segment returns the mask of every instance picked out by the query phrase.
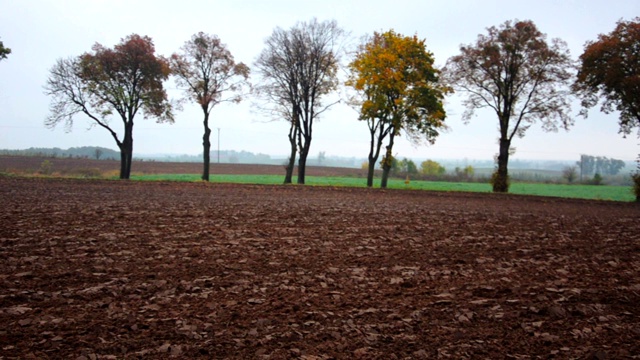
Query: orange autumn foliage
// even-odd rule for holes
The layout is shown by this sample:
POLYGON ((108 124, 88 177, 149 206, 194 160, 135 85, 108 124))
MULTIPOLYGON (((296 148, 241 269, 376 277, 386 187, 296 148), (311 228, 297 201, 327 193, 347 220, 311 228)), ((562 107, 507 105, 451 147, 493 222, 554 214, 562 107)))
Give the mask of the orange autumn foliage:
POLYGON ((383 33, 376 33, 361 45, 354 59, 349 65, 350 73, 346 85, 351 87, 358 93, 351 101, 360 111, 360 120, 367 121, 371 137, 371 146, 369 156, 369 167, 368 186, 372 186, 373 171, 384 139, 388 138, 385 155, 382 161, 383 173, 381 186, 385 188, 392 158, 392 150, 395 136, 401 135, 402 129, 413 142, 427 141, 433 143, 441 130, 446 128, 444 121, 446 117, 442 102, 445 95, 450 92, 449 88, 441 85, 439 81, 439 72, 434 66, 433 54, 426 50, 425 41, 418 38, 400 35, 391 30, 383 33))
POLYGON ((609 34, 601 34, 597 41, 587 42, 584 52, 580 57, 579 71, 573 87, 581 96, 583 108, 581 114, 586 116, 588 109, 595 106, 602 98, 603 102, 601 110, 606 113, 620 111, 620 133, 629 134, 634 127, 640 127, 640 17, 636 17, 633 21, 619 21, 615 29, 609 34))

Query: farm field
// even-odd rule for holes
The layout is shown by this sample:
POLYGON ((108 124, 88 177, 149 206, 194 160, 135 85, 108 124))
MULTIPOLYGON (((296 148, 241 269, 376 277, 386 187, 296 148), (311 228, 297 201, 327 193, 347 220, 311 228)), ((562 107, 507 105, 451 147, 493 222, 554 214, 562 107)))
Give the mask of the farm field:
MULTIPOLYGON (((100 160, 80 158, 57 158, 37 156, 22 156, 0 155, 0 172, 34 173, 39 171, 44 161, 48 161, 51 165, 51 172, 63 175, 80 175, 88 169, 93 169, 102 174, 111 174, 117 178, 120 167, 120 160, 100 160)), ((132 166, 132 175, 171 174, 202 174, 202 163, 188 163, 145 161, 134 160, 132 166)), ((215 163, 211 162, 211 174, 243 175, 247 174, 260 175, 280 175, 284 178, 284 166, 274 165, 246 164, 215 163)), ((360 169, 333 167, 308 167, 307 174, 311 176, 366 176, 366 171, 360 169)))
POLYGON ((505 195, 408 191, 350 188, 91 180, 0 176, 0 331, 0 359, 134 359, 138 358, 267 359, 478 359, 634 359, 640 355, 640 213, 638 204, 505 195))
MULTIPOLYGON (((119 161, 69 158, 59 158, 28 156, 0 156, 0 173, 27 174, 37 174, 41 169, 43 163, 48 162, 52 174, 73 177, 81 177, 85 176, 118 179, 119 161)), ((512 194, 619 201, 630 202, 636 200, 629 186, 611 186, 573 185, 514 182, 509 190, 512 194)), ((211 163, 211 182, 223 182, 253 184, 281 184, 284 178, 284 167, 276 165, 211 163)), ((140 180, 199 181, 202 168, 201 163, 186 163, 143 161, 134 161, 131 180, 140 180)), ((366 171, 361 169, 334 167, 312 167, 307 168, 307 185, 366 187, 366 171)), ((477 192, 491 193, 491 186, 487 183, 423 181, 412 180, 408 186, 403 179, 390 178, 388 188, 416 190, 477 192)), ((374 182, 374 187, 379 187, 380 180, 379 173, 374 182)))

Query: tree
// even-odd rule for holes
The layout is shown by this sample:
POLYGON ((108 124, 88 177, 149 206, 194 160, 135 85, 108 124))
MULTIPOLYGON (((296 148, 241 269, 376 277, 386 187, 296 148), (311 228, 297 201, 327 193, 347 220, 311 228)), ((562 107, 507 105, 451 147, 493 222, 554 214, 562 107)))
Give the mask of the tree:
POLYGON ((435 161, 431 160, 426 160, 421 163, 421 174, 429 176, 439 176, 444 174, 446 170, 442 165, 435 161))
POLYGON ((94 156, 96 160, 100 160, 103 154, 103 150, 99 148, 95 148, 94 152, 94 156))
POLYGON ((4 46, 3 42, 1 40, 0 42, 0 61, 7 58, 7 54, 8 56, 11 52, 11 49, 4 46))
POLYGON ((570 106, 570 95, 569 82, 572 75, 570 71, 573 65, 566 43, 558 39, 553 39, 549 44, 546 40, 546 35, 540 32, 532 21, 507 21, 498 28, 494 27, 487 28, 487 35, 479 35, 475 44, 460 47, 461 53, 448 59, 443 76, 457 91, 463 91, 469 95, 462 103, 467 107, 462 119, 466 122, 470 121, 477 109, 488 108, 494 111, 498 118, 500 135, 499 144, 498 165, 493 182, 493 192, 508 192, 508 170, 509 150, 515 136, 523 137, 527 129, 537 121, 541 121, 543 129, 547 131, 557 131, 559 125, 567 130, 574 122, 569 116, 570 106))
POLYGON ((470 165, 463 167, 463 173, 467 179, 472 178, 474 178, 473 177, 475 173, 475 169, 470 165))
POLYGON ((210 35, 199 32, 183 45, 181 54, 175 53, 170 58, 171 68, 179 87, 183 89, 188 98, 202 109, 204 116, 203 124, 204 128, 203 143, 203 167, 202 180, 209 181, 210 159, 211 144, 210 140, 211 130, 209 126, 211 112, 213 107, 224 101, 240 102, 242 98, 241 91, 246 85, 250 70, 245 64, 235 62, 231 53, 216 35, 210 35), (222 97, 227 93, 232 93, 229 97, 222 97))
POLYGON ((320 151, 318 154, 318 165, 323 165, 326 159, 326 152, 324 151, 320 151))
POLYGON ((601 109, 604 113, 610 113, 616 110, 620 112, 619 120, 620 132, 626 135, 630 134, 633 128, 640 127, 640 83, 639 79, 640 69, 640 17, 636 17, 633 21, 619 21, 616 27, 611 33, 599 35, 598 40, 585 43, 584 51, 579 60, 579 68, 576 80, 573 85, 573 89, 580 95, 583 107, 581 114, 586 117, 589 109, 595 106, 603 98, 601 109))
POLYGON ((592 180, 592 184, 595 185, 602 185, 603 178, 602 177, 598 172, 596 172, 592 180))
POLYGON ((359 120, 367 122, 370 134, 370 149, 368 157, 369 162, 367 186, 371 187, 373 183, 374 168, 380 153, 383 142, 387 138, 386 152, 382 161, 383 172, 380 186, 385 189, 392 164, 392 154, 395 138, 404 130, 411 141, 418 143, 424 139, 431 143, 435 142, 440 130, 445 128, 445 113, 442 103, 445 94, 449 92, 447 88, 440 85, 438 79, 439 71, 433 66, 434 60, 433 54, 426 50, 425 41, 419 40, 417 36, 409 37, 400 35, 391 30, 384 33, 375 33, 360 46, 353 61, 349 64, 350 74, 346 84, 356 90, 357 96, 352 99, 352 103, 359 108, 359 120))
POLYGON ((597 156, 581 155, 581 160, 576 163, 580 168, 581 175, 590 175, 595 172, 596 173, 607 175, 617 175, 621 169, 625 167, 625 162, 621 160, 610 158, 597 156))
POLYGON ((417 167, 415 163, 411 160, 406 158, 403 158, 403 159, 399 164, 400 169, 398 170, 402 173, 408 176, 409 175, 414 175, 418 173, 417 167))
POLYGON ((566 166, 562 171, 562 177, 566 179, 568 183, 573 183, 575 180, 577 176, 577 170, 576 166, 566 166))
POLYGON ((625 167, 624 161, 616 159, 604 157, 596 157, 596 172, 605 175, 617 175, 621 169, 625 167))
POLYGON ((92 51, 75 58, 59 59, 51 69, 45 88, 45 93, 54 97, 50 106, 50 114, 44 124, 51 129, 63 121, 69 131, 72 127, 74 116, 81 112, 92 120, 92 126, 99 126, 107 130, 116 142, 120 150, 121 160, 120 179, 130 178, 133 147, 133 130, 135 116, 140 112, 146 117, 155 117, 159 122, 166 121, 173 122, 172 105, 168 102, 163 83, 169 76, 170 70, 167 60, 155 55, 155 49, 151 38, 134 34, 122 39, 112 50, 97 43, 93 46, 92 51), (110 122, 112 116, 120 119, 124 128, 122 140, 110 122))
POLYGON ((595 157, 587 155, 581 154, 580 160, 576 164, 579 166, 580 170, 580 179, 582 180, 583 176, 585 175, 589 175, 593 173, 595 169, 595 157))
POLYGON ((308 23, 304 22, 298 23, 288 30, 277 28, 265 42, 265 48, 259 56, 255 65, 262 77, 261 83, 257 88, 258 95, 269 102, 268 112, 291 123, 288 136, 291 147, 291 152, 286 170, 285 183, 291 183, 296 156, 299 152, 297 183, 305 184, 306 164, 311 145, 314 123, 321 114, 337 102, 326 104, 323 101, 328 94, 335 90, 338 84, 337 73, 339 66, 338 43, 345 33, 337 25, 336 21, 319 22, 315 18, 308 23))
MULTIPOLYGON (((636 17, 631 21, 618 21, 614 30, 608 34, 600 34, 597 41, 586 42, 584 51, 579 60, 579 68, 576 80, 573 85, 573 89, 580 95, 582 107, 581 114, 586 118, 589 109, 593 107, 602 100, 601 111, 608 114, 614 111, 619 111, 619 131, 625 136, 630 134, 635 127, 640 128, 640 83, 639 79, 640 69, 640 17, 636 17)), ((636 200, 640 203, 640 169, 632 175, 633 185, 633 190, 636 195, 636 200)))

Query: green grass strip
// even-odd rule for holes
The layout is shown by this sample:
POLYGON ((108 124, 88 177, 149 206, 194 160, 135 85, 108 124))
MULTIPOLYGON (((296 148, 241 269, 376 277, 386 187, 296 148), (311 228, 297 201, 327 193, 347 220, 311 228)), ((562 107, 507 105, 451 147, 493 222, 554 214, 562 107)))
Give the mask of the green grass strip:
MULTIPOLYGON (((619 201, 628 202, 635 201, 635 197, 632 193, 630 187, 622 186, 567 185, 559 184, 527 183, 513 183, 510 188, 510 194, 531 195, 553 197, 619 201)), ((484 183, 468 183, 427 181, 413 180, 407 185, 403 179, 389 179, 388 188, 393 189, 410 189, 415 190, 438 191, 480 192, 491 193, 491 185, 484 183)), ((284 175, 225 175, 211 174, 210 183, 229 183, 275 185, 283 184, 284 175)), ((349 177, 327 177, 307 176, 306 185, 317 186, 358 187, 366 187, 366 179, 349 177)), ((200 174, 154 174, 152 175, 132 175, 131 180, 150 181, 170 181, 191 182, 200 181, 200 174)), ((373 187, 380 187, 380 179, 376 179, 373 187)), ((296 183, 296 176, 292 181, 296 183)))

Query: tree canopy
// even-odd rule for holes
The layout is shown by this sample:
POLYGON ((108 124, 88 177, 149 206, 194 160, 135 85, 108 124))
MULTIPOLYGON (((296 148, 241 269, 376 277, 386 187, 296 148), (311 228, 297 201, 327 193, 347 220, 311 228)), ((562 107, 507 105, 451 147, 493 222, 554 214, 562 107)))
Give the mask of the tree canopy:
POLYGON ((170 74, 169 63, 163 58, 155 55, 155 48, 151 38, 134 34, 123 39, 111 49, 96 43, 90 52, 74 58, 59 59, 51 69, 45 88, 45 94, 52 96, 50 114, 45 122, 48 127, 53 127, 62 122, 66 124, 68 130, 71 129, 75 115, 82 113, 89 117, 93 123, 107 130, 115 140, 121 152, 121 162, 120 179, 128 179, 130 175, 133 146, 133 129, 135 116, 141 111, 145 117, 152 117, 162 121, 173 121, 172 107, 168 100, 163 84, 170 74), (116 130, 110 123, 112 115, 119 118, 123 125, 123 135, 121 139, 116 130))
POLYGON ((386 187, 387 179, 391 168, 394 140, 403 130, 409 138, 415 142, 424 140, 433 143, 441 130, 445 128, 445 113, 442 102, 449 89, 441 85, 438 80, 439 71, 433 66, 434 60, 433 54, 426 50, 425 40, 421 40, 414 36, 403 36, 391 30, 383 33, 375 33, 360 46, 354 60, 349 64, 350 74, 346 84, 354 89, 357 94, 352 101, 360 110, 360 119, 367 122, 370 133, 369 167, 367 185, 372 186, 374 169, 384 138, 389 138, 382 164, 383 170, 381 186, 386 187))
POLYGON ((210 138, 211 130, 209 124, 211 112, 214 106, 225 101, 240 102, 242 98, 242 89, 248 85, 249 69, 244 63, 236 63, 231 53, 216 35, 210 35, 199 32, 183 45, 181 53, 174 53, 170 59, 170 64, 178 86, 183 89, 188 99, 200 106, 204 114, 203 157, 203 170, 202 179, 209 182, 210 149, 211 145, 210 138))
POLYGON ((426 160, 421 163, 421 168, 420 170, 421 174, 431 176, 439 176, 445 174, 446 170, 441 164, 433 160, 426 160))
POLYGON ((479 34, 475 44, 460 46, 460 54, 448 59, 443 76, 456 91, 464 92, 467 96, 463 103, 466 109, 462 119, 469 122, 477 109, 490 108, 498 117, 500 137, 500 148, 498 156, 498 168, 493 180, 493 190, 497 192, 508 192, 508 168, 509 149, 514 136, 522 137, 530 126, 539 121, 545 131, 557 131, 559 126, 568 129, 573 123, 573 119, 569 116, 571 96, 569 85, 572 74, 573 64, 566 43, 559 39, 553 39, 548 43, 545 34, 541 33, 533 21, 507 21, 499 27, 489 27, 486 35, 479 34))
POLYGON ((612 33, 599 35, 597 41, 587 42, 579 61, 579 70, 573 87, 581 96, 583 109, 581 114, 586 116, 588 109, 593 107, 602 99, 601 112, 610 113, 617 110, 620 114, 619 121, 621 134, 630 134, 633 128, 640 127, 640 16, 630 21, 619 21, 612 33))

